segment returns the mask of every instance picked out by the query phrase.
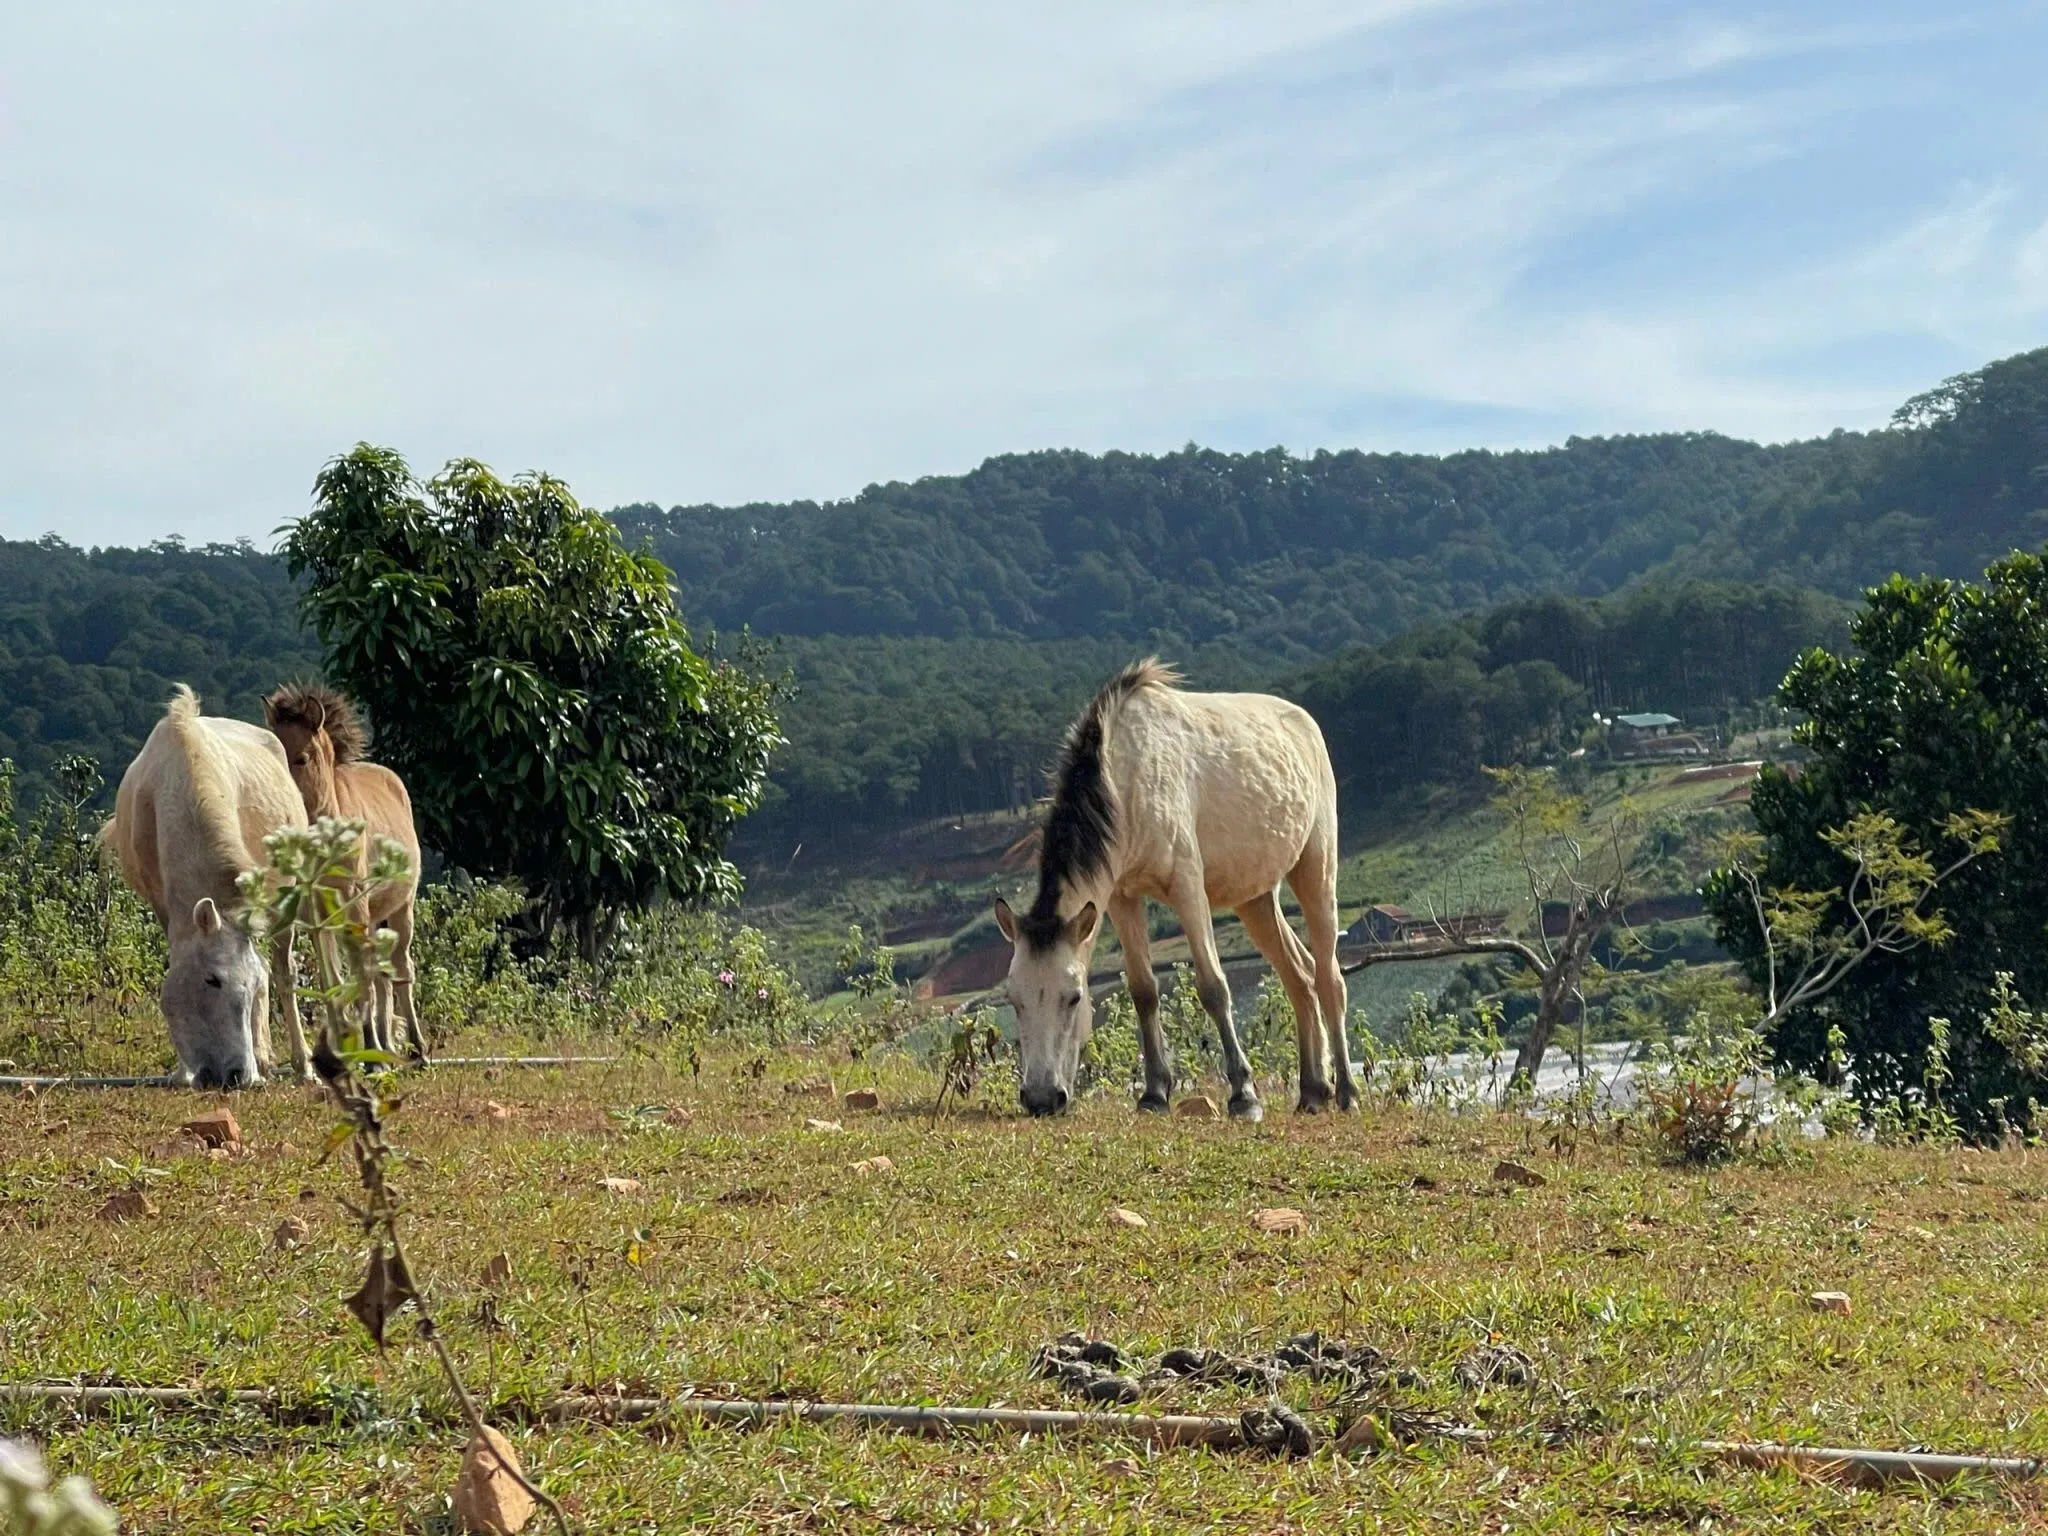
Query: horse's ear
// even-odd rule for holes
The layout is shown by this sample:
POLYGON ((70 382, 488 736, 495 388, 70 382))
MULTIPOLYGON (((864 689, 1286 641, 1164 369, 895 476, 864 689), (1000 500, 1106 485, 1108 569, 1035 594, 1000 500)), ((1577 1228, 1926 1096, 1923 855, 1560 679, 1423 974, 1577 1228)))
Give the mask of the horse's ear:
POLYGON ((316 694, 309 694, 304 702, 312 717, 308 723, 310 733, 317 734, 324 728, 326 721, 326 713, 325 702, 316 694))
POLYGON ((1068 940, 1078 948, 1087 948, 1094 940, 1099 920, 1099 914, 1096 905, 1091 901, 1068 922, 1066 931, 1068 940))
POLYGON ((203 897, 196 903, 193 913, 193 921, 199 933, 204 937, 211 938, 219 932, 222 926, 222 918, 216 905, 211 897, 203 897))
POLYGON ((1015 945, 1017 937, 1017 928, 1014 914, 1006 901, 998 895, 994 904, 994 913, 998 926, 1006 940, 1015 945))

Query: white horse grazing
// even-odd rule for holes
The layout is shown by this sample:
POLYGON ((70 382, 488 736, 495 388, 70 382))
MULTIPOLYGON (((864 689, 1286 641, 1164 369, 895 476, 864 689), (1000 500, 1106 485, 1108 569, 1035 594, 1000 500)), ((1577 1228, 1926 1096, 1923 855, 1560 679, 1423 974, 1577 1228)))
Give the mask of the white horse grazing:
POLYGON ((1139 1018, 1145 1073, 1140 1109, 1166 1109, 1174 1076, 1158 1017, 1159 992, 1151 969, 1146 900, 1173 906, 1188 938, 1200 999, 1219 1030, 1234 1116, 1257 1121, 1263 1113, 1237 1032, 1211 926, 1214 908, 1232 908, 1286 989, 1297 1020, 1301 1111, 1313 1112, 1330 1103, 1333 1054, 1336 1102, 1347 1110, 1357 1103, 1346 1034, 1347 990, 1336 958, 1338 839, 1335 780, 1320 730, 1305 710, 1270 695, 1182 693, 1177 674, 1153 659, 1128 667, 1099 693, 1068 730, 1043 831, 1037 896, 1022 917, 998 898, 995 917, 1013 947, 1008 986, 1019 1033, 1022 1105, 1034 1115, 1058 1112, 1070 1101, 1080 1051, 1090 1032, 1089 960, 1104 909, 1124 949, 1127 981, 1139 1018), (1297 896, 1310 937, 1305 948, 1280 909, 1278 889, 1284 879, 1297 896))
MULTIPOLYGON (((181 685, 117 790, 115 814, 99 834, 114 849, 127 881, 152 907, 168 932, 170 960, 161 1002, 184 1078, 205 1087, 255 1085, 271 1060, 268 980, 253 942, 227 917, 238 902, 237 877, 266 863, 263 838, 278 827, 306 825, 305 811, 279 739, 266 729, 230 719, 203 717, 191 688, 181 685)), ((310 1073, 309 1052, 297 1012, 289 934, 274 944, 271 970, 301 1076, 310 1073)))

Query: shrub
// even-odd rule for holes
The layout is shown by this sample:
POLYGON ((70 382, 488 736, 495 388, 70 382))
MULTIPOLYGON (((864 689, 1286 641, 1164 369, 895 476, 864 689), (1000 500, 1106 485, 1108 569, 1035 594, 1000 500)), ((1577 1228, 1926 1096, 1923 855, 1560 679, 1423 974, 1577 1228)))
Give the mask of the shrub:
POLYGON ((1654 1045, 1642 1082, 1649 1124, 1658 1145, 1673 1162, 1702 1166, 1729 1160, 1745 1149, 1761 1121, 1754 1087, 1744 1085, 1765 1070, 1769 1047, 1760 1033, 1748 1022, 1725 1023, 1708 1012, 1695 1013, 1686 1034, 1673 1041, 1654 1045))
POLYGON ((167 960, 163 935, 147 905, 129 889, 96 844, 91 805, 103 785, 94 761, 74 755, 57 765, 58 788, 25 823, 16 817, 13 763, 0 758, 0 1057, 61 1061, 69 1070, 81 1067, 92 1040, 117 1034, 124 1044, 135 1041, 156 1019, 156 996, 167 960))

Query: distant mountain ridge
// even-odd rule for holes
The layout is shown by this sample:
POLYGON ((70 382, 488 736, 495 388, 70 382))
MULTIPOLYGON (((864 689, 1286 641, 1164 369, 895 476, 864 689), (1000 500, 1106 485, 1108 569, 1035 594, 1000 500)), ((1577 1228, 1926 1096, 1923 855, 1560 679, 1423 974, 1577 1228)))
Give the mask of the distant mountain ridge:
POLYGON ((1846 596, 1899 568, 1968 577, 2005 550, 2048 540, 2048 348, 1996 362, 1905 403, 1893 429, 1766 446, 1706 433, 1575 439, 1548 451, 1432 456, 1347 452, 1227 454, 1194 447, 1163 456, 1050 451, 993 458, 967 474, 872 486, 845 502, 617 509, 613 516, 630 538, 645 538, 676 574, 683 609, 697 622, 774 634, 1164 640, 1191 647, 1227 639, 1275 656, 1306 657, 1512 597, 1560 591, 1593 597, 1654 576, 1786 579, 1846 596))

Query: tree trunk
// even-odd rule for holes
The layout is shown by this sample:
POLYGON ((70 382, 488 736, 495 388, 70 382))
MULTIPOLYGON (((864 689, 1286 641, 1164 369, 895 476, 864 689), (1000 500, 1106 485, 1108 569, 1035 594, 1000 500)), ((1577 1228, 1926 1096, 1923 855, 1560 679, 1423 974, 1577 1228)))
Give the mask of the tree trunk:
POLYGON ((1529 1035, 1519 1048, 1510 1082, 1522 1082, 1533 1088, 1549 1045, 1563 1019, 1564 1002, 1570 991, 1570 987, 1558 987, 1559 972, 1554 970, 1544 976, 1540 985, 1538 1009, 1529 1035))
POLYGON ((1539 1003, 1531 1033, 1519 1049, 1511 1081, 1521 1080, 1533 1089, 1547 1049, 1563 1019, 1569 1000, 1575 995, 1593 942, 1605 917, 1604 911, 1598 916, 1575 904, 1568 913, 1566 931, 1559 943, 1552 963, 1540 972, 1539 1003))

